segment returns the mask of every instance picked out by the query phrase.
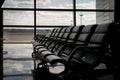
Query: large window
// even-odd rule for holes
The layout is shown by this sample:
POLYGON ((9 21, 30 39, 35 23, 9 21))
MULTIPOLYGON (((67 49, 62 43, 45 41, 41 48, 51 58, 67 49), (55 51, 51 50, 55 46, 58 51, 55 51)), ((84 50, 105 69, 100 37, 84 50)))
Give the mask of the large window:
POLYGON ((41 35, 40 30, 46 33, 50 31, 51 30, 47 28, 59 27, 70 26, 77 26, 81 25, 96 24, 105 23, 114 21, 114 0, 5 0, 5 1, 2 7, 4 11, 3 10, 3 15, 4 31, 4 37, 9 39, 6 40, 6 42, 12 42, 17 42, 16 40, 22 41, 24 42, 28 41, 30 42, 32 38, 30 38, 30 36, 33 37, 35 36, 33 35, 39 32, 41 35), (12 40, 15 38, 12 38, 14 36, 10 34, 16 33, 16 35, 20 35, 19 32, 16 32, 17 28, 23 35, 23 30, 27 37, 25 38, 27 39, 20 40, 21 36, 15 40, 12 40), (11 38, 7 36, 5 35, 9 33, 10 31, 9 36, 12 36, 11 38), (31 34, 30 35, 29 33, 31 30, 31 34), (28 37, 28 33, 29 35, 29 39, 28 37), (12 31, 13 33, 11 33, 12 31), (26 31, 27 30, 29 31, 26 31))

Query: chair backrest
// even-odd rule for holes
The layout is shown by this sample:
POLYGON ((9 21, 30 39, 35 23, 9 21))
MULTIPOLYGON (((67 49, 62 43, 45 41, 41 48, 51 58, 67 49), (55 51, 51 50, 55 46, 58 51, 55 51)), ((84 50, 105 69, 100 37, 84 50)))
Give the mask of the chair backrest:
POLYGON ((56 39, 60 33, 62 29, 63 28, 58 28, 53 38, 54 39, 56 39))
POLYGON ((59 28, 55 28, 51 36, 52 39, 55 35, 58 29, 59 28))
POLYGON ((105 46, 105 45, 107 42, 107 40, 108 42, 111 36, 111 33, 114 31, 115 27, 114 28, 114 23, 106 23, 104 24, 99 24, 96 29, 90 40, 89 45, 91 46, 95 46, 93 45, 98 46, 105 46))
POLYGON ((85 25, 80 25, 82 26, 75 26, 72 30, 68 38, 67 42, 75 42, 77 37, 81 32, 84 26, 85 25))
POLYGON ((74 27, 67 27, 67 28, 63 35, 61 39, 61 41, 67 41, 68 38, 71 33, 71 32, 73 28, 74 27))
POLYGON ((50 33, 48 33, 49 37, 51 37, 55 30, 55 29, 56 28, 52 29, 50 33))
POLYGON ((87 45, 88 44, 91 37, 94 32, 94 30, 95 30, 97 25, 95 24, 93 25, 87 25, 82 29, 81 33, 77 36, 76 43, 79 44, 83 44, 87 45))
POLYGON ((60 40, 62 40, 60 39, 64 36, 63 35, 65 32, 67 28, 68 27, 66 27, 62 28, 62 29, 57 38, 55 39, 60 40))

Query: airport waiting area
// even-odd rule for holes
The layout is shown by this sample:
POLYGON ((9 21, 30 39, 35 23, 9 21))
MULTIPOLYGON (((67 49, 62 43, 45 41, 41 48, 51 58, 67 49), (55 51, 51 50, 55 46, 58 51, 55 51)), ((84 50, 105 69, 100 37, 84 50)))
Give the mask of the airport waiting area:
POLYGON ((119 63, 120 59, 119 55, 120 51, 120 11, 119 7, 120 1, 116 0, 59 0, 1 0, 0 5, 0 33, 1 31, 0 40, 0 80, 120 80, 120 65, 119 63))
POLYGON ((116 65, 113 59, 114 52, 117 48, 116 45, 117 47, 116 40, 117 42, 118 29, 120 25, 117 23, 104 23, 106 24, 102 24, 96 25, 98 24, 79 26, 67 27, 61 28, 57 28, 53 29, 51 33, 45 36, 41 35, 36 35, 35 41, 33 41, 33 48, 35 49, 33 53, 32 52, 32 57, 34 58, 36 66, 35 70, 33 72, 35 75, 33 77, 38 80, 42 79, 41 78, 41 77, 46 80, 47 78, 51 80, 76 80, 113 80, 113 75, 115 68, 116 65), (42 74, 42 70, 44 71, 45 69, 45 73, 43 72, 42 74), (40 74, 43 76, 38 76, 40 74), (109 76, 110 77, 105 77, 105 76, 109 76), (47 75, 44 74, 48 74, 48 78, 47 75))

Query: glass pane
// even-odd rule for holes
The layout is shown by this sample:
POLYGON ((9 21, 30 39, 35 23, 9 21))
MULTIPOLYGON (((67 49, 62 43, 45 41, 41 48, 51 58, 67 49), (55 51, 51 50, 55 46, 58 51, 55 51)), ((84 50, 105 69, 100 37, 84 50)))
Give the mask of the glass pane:
POLYGON ((71 25, 71 21, 73 21, 73 13, 71 12, 56 12, 42 11, 38 11, 37 14, 37 18, 36 16, 37 20, 37 25, 65 25, 70 26, 71 25))
POLYGON ((104 23, 113 22, 114 20, 114 12, 77 12, 76 15, 76 21, 77 25, 82 25, 80 24, 84 25, 95 24, 99 24, 104 23))
POLYGON ((106 23, 113 22, 114 20, 114 12, 96 12, 96 22, 97 24, 106 23))
POLYGON ((116 0, 96 0, 96 9, 114 9, 114 1, 116 0))
POLYGON ((72 9, 73 8, 73 4, 72 0, 38 0, 36 1, 37 5, 37 8, 47 8, 60 9, 72 9))
POLYGON ((5 58, 16 58, 14 59, 21 58, 28 58, 26 59, 31 58, 31 53, 33 52, 33 48, 32 44, 3 44, 4 48, 3 46, 3 50, 8 52, 8 54, 2 56, 5 58))
POLYGON ((34 29, 33 28, 29 28, 19 27, 21 28, 13 27, 15 28, 11 27, 7 28, 9 27, 5 27, 3 33, 3 38, 5 39, 4 42, 31 42, 33 38, 34 34, 34 29))
POLYGON ((38 28, 37 26, 36 31, 36 33, 42 35, 46 35, 50 33, 53 28, 38 28))
POLYGON ((4 11, 3 16, 3 24, 6 25, 34 25, 34 11, 4 11))
POLYGON ((31 69, 33 69, 34 63, 33 65, 33 61, 28 61, 20 60, 22 61, 10 60, 4 60, 4 66, 3 64, 4 70, 4 75, 14 75, 18 74, 16 75, 21 74, 31 74, 31 72, 32 74, 31 69))
MULTIPOLYGON (((79 9, 95 9, 96 7, 96 0, 76 0, 76 8, 79 9)), ((100 1, 101 1, 102 0, 100 0, 100 1)))
POLYGON ((5 8, 34 8, 34 0, 5 0, 5 1, 2 7, 5 8))
POLYGON ((33 77, 31 76, 15 76, 11 77, 4 77, 3 80, 33 80, 33 77))
POLYGON ((76 15, 76 25, 83 25, 96 24, 96 12, 77 12, 76 15))
POLYGON ((114 0, 76 0, 76 8, 79 9, 114 9, 114 0))

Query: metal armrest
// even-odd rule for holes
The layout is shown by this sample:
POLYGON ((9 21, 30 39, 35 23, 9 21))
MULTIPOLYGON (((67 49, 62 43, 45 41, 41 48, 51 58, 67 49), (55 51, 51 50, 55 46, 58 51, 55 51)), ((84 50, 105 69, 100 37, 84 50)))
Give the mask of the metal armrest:
MULTIPOLYGON (((87 46, 87 45, 83 45, 83 46, 77 46, 76 48, 74 48, 69 57, 68 61, 72 58, 73 55, 75 54, 75 51, 77 51, 77 50, 81 50, 82 52, 85 52, 88 53, 89 52, 90 54, 94 54, 93 52, 90 51, 95 49, 99 49, 101 52, 105 50, 102 50, 104 48, 99 46, 87 46), (101 49, 101 50, 100 49, 101 49)), ((96 52, 95 53, 96 53, 96 52)))
POLYGON ((67 47, 75 47, 73 48, 80 46, 84 46, 86 44, 78 44, 70 42, 68 42, 64 44, 58 54, 62 53, 60 52, 62 51, 67 47))
POLYGON ((73 43, 67 43, 63 45, 64 47, 69 46, 80 46, 83 45, 82 46, 86 44, 81 44, 73 43))
POLYGON ((46 60, 46 61, 50 63, 52 65, 53 65, 59 62, 60 63, 65 64, 67 62, 65 60, 60 57, 56 55, 49 55, 45 58, 46 60))
POLYGON ((84 46, 79 46, 76 48, 83 49, 102 49, 102 47, 100 46, 92 46, 82 45, 84 46))

